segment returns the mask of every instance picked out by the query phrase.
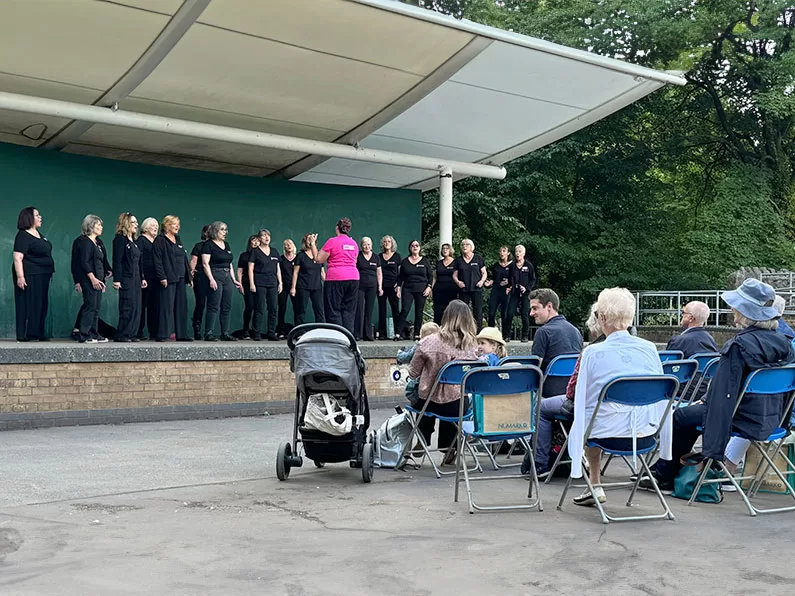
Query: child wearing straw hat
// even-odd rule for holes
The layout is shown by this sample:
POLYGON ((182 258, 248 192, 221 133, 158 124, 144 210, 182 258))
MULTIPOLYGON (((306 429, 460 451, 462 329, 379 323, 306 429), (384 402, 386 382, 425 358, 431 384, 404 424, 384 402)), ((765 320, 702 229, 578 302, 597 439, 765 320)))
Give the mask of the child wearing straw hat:
POLYGON ((478 347, 478 351, 480 359, 487 361, 490 366, 497 366, 500 359, 507 356, 506 343, 499 329, 495 327, 484 327, 477 336, 478 347))

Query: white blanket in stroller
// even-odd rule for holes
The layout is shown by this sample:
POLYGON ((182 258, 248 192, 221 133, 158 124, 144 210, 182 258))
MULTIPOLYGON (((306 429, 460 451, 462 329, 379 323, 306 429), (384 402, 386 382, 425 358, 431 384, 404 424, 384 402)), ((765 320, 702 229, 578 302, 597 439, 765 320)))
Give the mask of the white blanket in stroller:
POLYGON ((343 406, 332 396, 326 393, 309 395, 304 420, 304 427, 335 436, 340 436, 350 433, 353 425, 353 418, 349 409, 343 406))

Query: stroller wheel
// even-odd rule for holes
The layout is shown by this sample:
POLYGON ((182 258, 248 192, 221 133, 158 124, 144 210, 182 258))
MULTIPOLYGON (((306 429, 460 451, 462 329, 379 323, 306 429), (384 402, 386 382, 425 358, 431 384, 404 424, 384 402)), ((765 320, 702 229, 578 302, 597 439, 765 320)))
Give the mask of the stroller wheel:
POLYGON ((373 445, 368 442, 363 445, 362 456, 362 477, 364 482, 369 483, 371 482, 374 470, 374 454, 373 445))
POLYGON ((314 463, 315 467, 318 468, 324 468, 325 466, 325 462, 315 460, 314 463))
POLYGON ((277 476, 280 481, 285 481, 289 476, 291 467, 292 449, 291 444, 289 442, 280 444, 277 453, 276 470, 277 476))

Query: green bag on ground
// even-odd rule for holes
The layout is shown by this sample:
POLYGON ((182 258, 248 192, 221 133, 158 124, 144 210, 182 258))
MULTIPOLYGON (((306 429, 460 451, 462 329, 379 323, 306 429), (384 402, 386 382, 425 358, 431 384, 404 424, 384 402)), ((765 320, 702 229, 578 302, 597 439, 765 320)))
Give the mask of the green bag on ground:
MULTIPOLYGON (((680 499, 689 500, 697 483, 701 472, 698 468, 698 466, 683 466, 674 481, 674 487, 673 496, 680 499)), ((700 489, 694 500, 703 503, 711 503, 716 504, 722 502, 723 496, 718 484, 702 484, 700 489)), ((715 470, 709 468, 705 480, 717 479, 721 477, 715 470)))

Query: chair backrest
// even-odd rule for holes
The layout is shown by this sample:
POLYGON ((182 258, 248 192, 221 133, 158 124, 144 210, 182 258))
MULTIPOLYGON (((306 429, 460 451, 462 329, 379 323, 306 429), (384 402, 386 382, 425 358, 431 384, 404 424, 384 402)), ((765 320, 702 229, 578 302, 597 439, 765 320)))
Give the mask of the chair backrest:
POLYGON ((681 386, 683 386, 689 382, 696 374, 698 370, 698 363, 694 360, 669 360, 662 363, 664 374, 676 376, 681 386))
POLYGON ((698 361, 698 372, 703 372, 707 365, 715 358, 719 358, 720 354, 716 352, 706 352, 702 353, 693 354, 690 359, 698 361))
POLYGON ((541 362, 541 357, 533 355, 529 355, 527 356, 508 356, 504 357, 498 362, 498 366, 502 366, 508 364, 513 366, 517 365, 524 366, 540 366, 541 362))
POLYGON ((658 353, 659 357, 662 362, 670 360, 680 360, 684 358, 684 353, 679 350, 660 350, 658 353))
POLYGON ((679 381, 675 375, 659 375, 637 376, 620 377, 612 380, 603 387, 600 398, 605 402, 612 402, 632 406, 644 406, 672 399, 678 391, 679 381))
POLYGON ((734 411, 735 416, 746 394, 767 395, 783 394, 787 395, 784 411, 784 416, 780 422, 781 426, 786 426, 787 418, 795 398, 795 365, 786 365, 786 366, 758 369, 749 374, 744 384, 743 389, 738 397, 734 411))
POLYGON ((479 368, 488 367, 488 363, 480 360, 475 360, 471 361, 453 361, 446 364, 441 368, 437 374, 436 381, 436 385, 460 385, 465 375, 474 368, 479 368))
POLYGON ((717 369, 720 359, 720 357, 715 357, 706 364, 702 372, 704 379, 708 381, 712 379, 716 373, 717 369))
POLYGON ((545 372, 546 377, 571 377, 574 371, 576 363, 579 357, 579 354, 564 354, 556 357, 551 360, 545 372))
MULTIPOLYGON (((493 435, 517 433, 534 433, 537 425, 541 392, 543 381, 543 374, 538 366, 517 366, 505 368, 492 367, 472 370, 466 374, 462 383, 462 396, 468 396, 472 402, 473 420, 476 432, 486 435, 493 435)), ((467 400, 461 399, 463 413, 463 403, 467 400)))

